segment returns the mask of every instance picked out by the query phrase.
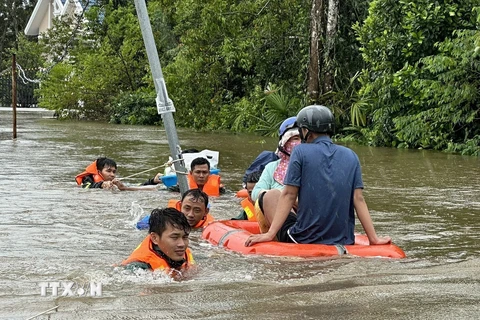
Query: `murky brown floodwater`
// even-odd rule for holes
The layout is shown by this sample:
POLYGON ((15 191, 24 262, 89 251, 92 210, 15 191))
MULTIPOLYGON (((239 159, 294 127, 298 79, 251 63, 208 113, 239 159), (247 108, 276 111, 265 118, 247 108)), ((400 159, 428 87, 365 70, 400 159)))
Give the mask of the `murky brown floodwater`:
MULTIPOLYGON (((18 140, 11 140, 12 112, 2 108, 0 117, 0 319, 26 319, 57 305, 58 311, 35 319, 366 319, 479 319, 480 312, 480 159, 429 151, 403 150, 351 146, 361 158, 367 200, 378 233, 391 236, 408 256, 403 260, 344 258, 331 260, 243 256, 214 247, 200 238, 200 232, 193 232, 191 244, 200 270, 187 281, 174 282, 158 273, 130 274, 112 266, 126 258, 147 232, 134 229, 134 222, 155 207, 162 206, 175 195, 166 191, 115 192, 100 190, 83 190, 75 185, 73 177, 98 156, 105 155, 117 160, 120 176, 127 176, 162 164, 169 158, 165 132, 157 127, 110 125, 101 123, 63 122, 48 118, 51 113, 38 110, 18 110, 18 140), (47 281, 102 282, 102 297, 63 297, 41 296, 39 283, 47 281)), ((222 180, 232 192, 213 200, 212 212, 218 220, 236 216, 241 210, 234 193, 240 188, 243 171, 261 150, 274 148, 276 140, 249 135, 197 133, 179 129, 179 138, 183 148, 219 150, 222 180)), ((140 182, 152 175, 147 173, 130 182, 140 182)))

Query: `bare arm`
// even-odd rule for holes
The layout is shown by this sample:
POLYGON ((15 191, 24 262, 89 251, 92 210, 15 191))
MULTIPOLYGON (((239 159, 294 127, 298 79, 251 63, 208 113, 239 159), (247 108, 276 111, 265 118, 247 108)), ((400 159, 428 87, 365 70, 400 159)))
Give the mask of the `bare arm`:
POLYGON ((162 183, 161 177, 164 175, 162 173, 158 173, 155 177, 149 179, 141 184, 141 186, 156 185, 162 183))
POLYGON ((271 225, 267 233, 263 234, 253 235, 250 236, 245 243, 245 246, 249 246, 259 242, 264 242, 273 240, 277 233, 280 229, 287 218, 289 213, 296 201, 298 192, 298 187, 286 185, 281 194, 271 225))
POLYGON ((386 244, 391 242, 391 237, 378 237, 375 231, 371 217, 365 200, 363 196, 363 190, 360 188, 354 190, 354 207, 357 213, 357 215, 368 237, 370 244, 386 244))
POLYGON ((130 191, 149 190, 156 190, 156 188, 155 187, 143 186, 133 187, 127 186, 121 181, 117 179, 113 179, 115 180, 111 181, 112 185, 118 187, 119 190, 124 191, 130 191))

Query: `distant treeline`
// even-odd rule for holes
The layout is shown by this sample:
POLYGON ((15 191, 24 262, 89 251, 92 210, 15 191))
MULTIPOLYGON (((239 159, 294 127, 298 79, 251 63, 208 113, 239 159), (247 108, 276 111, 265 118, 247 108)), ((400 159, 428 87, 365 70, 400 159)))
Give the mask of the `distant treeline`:
MULTIPOLYGON (((308 104, 318 103, 332 108, 337 120, 337 138, 378 146, 434 149, 480 156, 479 84, 480 80, 480 10, 477 0, 450 1, 356 0, 204 0, 151 0, 147 2, 153 31, 169 94, 175 105, 175 121, 178 126, 204 130, 256 131, 265 134, 273 134, 281 121, 308 104)), ((142 37, 133 2, 122 0, 97 0, 82 16, 60 19, 39 41, 22 37, 23 29, 12 30, 2 51, 2 68, 8 65, 9 54, 17 52, 17 59, 23 67, 42 67, 40 88, 36 93, 40 106, 57 111, 61 115, 126 124, 162 124, 155 103, 155 92, 142 37)), ((20 26, 28 21, 25 7, 20 26)))

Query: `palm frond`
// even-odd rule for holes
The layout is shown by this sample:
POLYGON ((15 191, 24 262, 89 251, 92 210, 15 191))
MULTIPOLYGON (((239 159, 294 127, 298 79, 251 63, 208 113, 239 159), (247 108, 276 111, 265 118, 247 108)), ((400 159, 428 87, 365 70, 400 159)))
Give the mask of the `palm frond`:
POLYGON ((284 94, 281 88, 277 90, 271 91, 266 95, 265 99, 265 103, 263 115, 263 119, 259 119, 260 125, 259 123, 257 131, 261 132, 264 135, 270 136, 274 136, 278 135, 278 129, 283 121, 287 118, 296 115, 299 108, 299 104, 296 99, 291 98, 291 99, 284 94))

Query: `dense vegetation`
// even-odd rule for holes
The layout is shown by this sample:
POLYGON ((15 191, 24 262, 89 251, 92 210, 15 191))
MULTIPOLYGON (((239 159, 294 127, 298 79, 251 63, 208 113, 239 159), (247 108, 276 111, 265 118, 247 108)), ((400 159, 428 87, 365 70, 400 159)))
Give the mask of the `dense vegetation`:
MULTIPOLYGON (((258 131, 265 134, 272 134, 284 118, 293 115, 306 104, 320 103, 331 107, 337 119, 337 137, 380 146, 435 149, 480 156, 479 82, 480 78, 480 11, 477 0, 445 1, 420 0, 414 1, 393 0, 347 1, 329 0, 202 0, 149 0, 148 7, 153 31, 169 94, 176 107, 175 122, 180 126, 206 130, 258 131)), ((43 107, 59 111, 63 115, 129 124, 161 124, 161 119, 156 112, 154 87, 133 2, 122 0, 96 1, 83 16, 55 22, 55 26, 37 42, 22 36, 19 28, 8 33, 9 39, 2 51, 2 69, 8 65, 9 54, 16 52, 20 65, 43 67, 37 76, 43 81, 37 94, 43 107)), ((23 14, 23 21, 17 25, 25 25, 29 14, 23 14)))
POLYGON ((473 7, 479 1, 432 1, 422 0, 413 2, 391 0, 387 1, 372 1, 368 17, 363 24, 357 24, 356 28, 362 46, 361 51, 367 66, 359 80, 362 85, 359 91, 359 103, 365 107, 365 112, 370 118, 368 126, 360 131, 365 135, 366 140, 376 145, 439 149, 479 155, 480 133, 479 95, 480 75, 480 62, 479 58, 480 42, 480 17, 478 9, 473 7))

